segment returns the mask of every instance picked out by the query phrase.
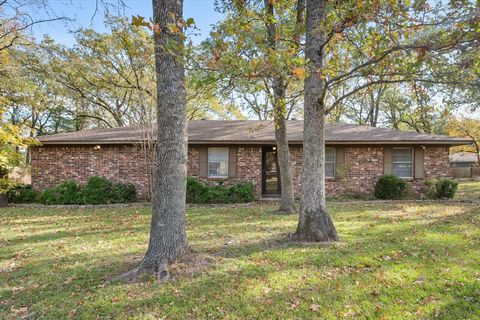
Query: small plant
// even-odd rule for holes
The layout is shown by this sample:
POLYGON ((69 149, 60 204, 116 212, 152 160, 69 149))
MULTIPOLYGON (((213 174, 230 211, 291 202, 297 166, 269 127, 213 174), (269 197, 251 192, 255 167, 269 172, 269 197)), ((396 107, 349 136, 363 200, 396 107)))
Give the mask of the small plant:
POLYGON ((436 199, 453 198, 458 188, 458 182, 452 179, 446 178, 442 179, 431 179, 426 181, 425 183, 427 187, 426 197, 432 199, 436 199))
POLYGON ((39 196, 39 194, 37 191, 33 190, 31 185, 21 184, 19 184, 12 188, 7 192, 8 200, 11 203, 32 203, 37 201, 39 196))
POLYGON ((374 193, 377 198, 386 200, 391 199, 398 199, 406 196, 408 190, 407 185, 408 185, 406 181, 400 178, 393 175, 382 175, 379 179, 375 186, 374 193))

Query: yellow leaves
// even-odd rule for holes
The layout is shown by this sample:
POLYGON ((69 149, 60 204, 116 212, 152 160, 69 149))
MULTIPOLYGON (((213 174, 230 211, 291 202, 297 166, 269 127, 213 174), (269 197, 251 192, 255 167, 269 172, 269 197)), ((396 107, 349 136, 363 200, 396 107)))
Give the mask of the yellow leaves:
POLYGON ((170 31, 170 32, 175 33, 180 33, 181 31, 180 27, 176 26, 178 25, 173 24, 169 24, 168 27, 170 31))
POLYGON ((134 26, 141 27, 143 27, 141 26, 151 28, 151 26, 150 22, 146 21, 145 22, 145 17, 138 15, 136 16, 132 16, 132 20, 131 24, 134 26))

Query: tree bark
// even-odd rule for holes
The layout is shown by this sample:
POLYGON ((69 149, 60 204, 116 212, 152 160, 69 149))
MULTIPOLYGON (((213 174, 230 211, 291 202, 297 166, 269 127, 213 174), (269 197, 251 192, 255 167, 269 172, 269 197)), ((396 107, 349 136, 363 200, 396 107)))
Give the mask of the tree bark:
POLYGON ((326 0, 306 0, 306 37, 305 56, 307 63, 307 74, 304 85, 305 92, 304 111, 304 139, 301 207, 296 234, 296 239, 307 241, 337 241, 338 237, 332 220, 327 211, 325 195, 325 140, 324 129, 326 105, 325 106, 326 86, 325 79, 321 72, 324 67, 324 50, 322 45, 325 41, 325 35, 322 29, 322 23, 326 17, 326 0))
MULTIPOLYGON (((281 181, 281 199, 279 208, 279 212, 286 213, 291 213, 295 211, 295 207, 293 187, 293 180, 291 171, 290 156, 287 134, 286 119, 286 96, 285 92, 286 88, 284 77, 279 73, 277 76, 273 77, 272 82, 274 97, 273 101, 275 133, 277 148, 277 154, 281 181)), ((267 20, 266 24, 269 47, 273 53, 277 48, 276 32, 277 26, 274 19, 274 2, 268 0, 264 1, 267 20)))
POLYGON ((187 158, 187 132, 186 97, 183 55, 183 43, 180 32, 173 33, 167 25, 176 24, 182 16, 183 6, 183 0, 153 0, 154 22, 159 27, 159 31, 155 33, 155 52, 157 83, 157 136, 155 172, 152 216, 149 245, 145 256, 138 267, 123 276, 124 279, 132 280, 145 273, 151 273, 156 274, 159 280, 165 280, 168 276, 167 265, 185 255, 188 251, 185 229, 187 158))

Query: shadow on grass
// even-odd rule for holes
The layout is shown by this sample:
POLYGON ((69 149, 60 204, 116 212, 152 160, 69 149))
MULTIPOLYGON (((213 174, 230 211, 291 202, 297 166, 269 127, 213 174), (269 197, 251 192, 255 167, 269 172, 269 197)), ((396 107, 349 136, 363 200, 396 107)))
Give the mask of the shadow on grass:
MULTIPOLYGON (((24 305, 31 305, 39 317, 62 318, 72 309, 77 310, 77 315, 107 317, 135 315, 159 312, 177 319, 188 318, 189 312, 192 318, 222 317, 230 314, 242 318, 272 318, 297 317, 299 311, 315 319, 311 304, 318 305, 323 314, 336 318, 348 313, 368 318, 383 316, 382 308, 391 308, 386 304, 408 296, 410 309, 428 294, 444 295, 442 284, 436 284, 433 290, 426 288, 410 294, 413 279, 401 279, 390 288, 381 282, 378 290, 379 274, 394 273, 401 267, 411 270, 424 270, 428 265, 433 269, 457 259, 478 253, 478 248, 472 246, 454 250, 463 245, 454 241, 437 241, 425 239, 425 234, 442 236, 447 230, 454 234, 458 224, 469 223, 478 215, 478 208, 445 217, 429 217, 429 221, 421 225, 414 224, 415 218, 394 223, 386 215, 390 212, 403 209, 402 205, 378 209, 377 205, 356 206, 344 205, 332 207, 335 218, 340 222, 364 219, 346 232, 341 243, 330 245, 312 245, 290 242, 285 231, 294 226, 295 217, 273 216, 268 212, 248 211, 237 216, 222 216, 229 211, 215 212, 208 216, 195 213, 190 218, 189 226, 201 219, 208 226, 199 226, 196 235, 207 229, 226 228, 233 236, 248 232, 248 223, 252 223, 252 227, 278 221, 289 225, 269 226, 274 230, 271 235, 243 243, 224 245, 223 241, 216 241, 212 248, 212 254, 218 259, 217 263, 201 273, 160 286, 149 282, 130 285, 107 282, 113 277, 121 274, 137 264, 144 250, 130 250, 130 254, 95 253, 70 254, 68 258, 40 258, 28 263, 23 270, 2 274, 6 288, 20 285, 29 286, 14 293, 1 294, 12 306, 18 300, 24 305), (378 219, 371 215, 378 210, 386 213, 378 219), (31 284, 32 280, 40 282, 38 287, 31 284), (235 224, 247 224, 231 229, 235 224), (345 308, 354 303, 355 307, 345 308)), ((440 315, 472 315, 478 307, 463 309, 463 297, 470 295, 478 299, 478 285, 469 281, 455 293, 459 300, 441 308, 440 315)), ((18 242, 28 244, 45 241, 78 237, 77 231, 51 235, 33 235, 18 242)), ((143 232, 149 229, 145 226, 135 226, 127 228, 120 228, 111 233, 105 230, 83 231, 84 236, 108 235, 111 239, 128 231, 143 232)), ((203 249, 194 243, 199 240, 194 237, 191 242, 194 249, 203 249)), ((469 264, 463 267, 475 268, 469 264)), ((418 276, 412 271, 412 277, 418 276)))

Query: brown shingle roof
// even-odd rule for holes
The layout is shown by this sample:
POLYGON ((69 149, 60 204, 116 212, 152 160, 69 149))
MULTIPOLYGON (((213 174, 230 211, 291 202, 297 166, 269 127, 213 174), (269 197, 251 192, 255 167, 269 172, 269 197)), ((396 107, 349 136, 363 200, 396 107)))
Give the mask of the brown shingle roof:
MULTIPOLYGON (((203 120, 189 122, 188 137, 190 144, 262 144, 266 143, 270 144, 275 142, 274 125, 272 121, 261 121, 247 120, 243 121, 203 120)), ((393 130, 348 124, 334 123, 327 123, 326 128, 326 142, 330 144, 437 144, 449 145, 470 144, 469 139, 439 135, 422 134, 417 132, 393 130)), ((92 130, 57 134, 37 137, 42 144, 122 144, 139 142, 145 135, 142 127, 127 127, 92 130)), ((303 120, 292 120, 287 122, 288 139, 291 144, 301 144, 303 140, 303 120)))

